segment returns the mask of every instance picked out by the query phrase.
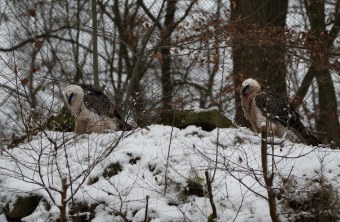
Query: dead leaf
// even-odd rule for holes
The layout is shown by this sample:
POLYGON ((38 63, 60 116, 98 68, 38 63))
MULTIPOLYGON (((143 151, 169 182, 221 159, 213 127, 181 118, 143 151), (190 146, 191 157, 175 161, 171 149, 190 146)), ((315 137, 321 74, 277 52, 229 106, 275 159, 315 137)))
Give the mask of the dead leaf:
POLYGON ((30 8, 32 9, 28 9, 27 14, 32 17, 35 17, 36 15, 36 9, 34 8, 30 8))
POLYGON ((26 78, 21 79, 21 84, 24 86, 28 84, 29 80, 29 79, 25 77, 26 78))

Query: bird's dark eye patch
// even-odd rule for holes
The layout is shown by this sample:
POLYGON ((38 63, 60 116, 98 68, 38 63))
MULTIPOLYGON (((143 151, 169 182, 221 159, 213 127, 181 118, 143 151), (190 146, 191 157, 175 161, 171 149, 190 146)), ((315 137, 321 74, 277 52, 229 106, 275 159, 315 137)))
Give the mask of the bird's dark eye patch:
POLYGON ((71 106, 72 100, 75 95, 72 91, 68 96, 67 100, 68 98, 68 104, 70 104, 71 106))
POLYGON ((243 95, 247 94, 248 90, 250 89, 250 85, 249 84, 245 85, 242 89, 242 91, 243 95))

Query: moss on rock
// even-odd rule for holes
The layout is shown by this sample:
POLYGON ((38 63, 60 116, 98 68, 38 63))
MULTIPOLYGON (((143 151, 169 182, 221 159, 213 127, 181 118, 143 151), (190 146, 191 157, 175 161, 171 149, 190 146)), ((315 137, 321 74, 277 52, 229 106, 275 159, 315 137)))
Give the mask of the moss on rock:
POLYGON ((48 118, 46 124, 46 129, 55 131, 70 132, 74 131, 74 125, 75 119, 74 117, 65 106, 61 109, 61 110, 57 115, 53 115, 48 118))
POLYGON ((181 110, 169 110, 161 112, 157 121, 158 124, 168 125, 176 127, 181 129, 185 128, 190 125, 194 125, 202 128, 203 130, 210 131, 216 128, 229 128, 233 127, 232 122, 221 113, 217 110, 205 110, 201 111, 181 110))

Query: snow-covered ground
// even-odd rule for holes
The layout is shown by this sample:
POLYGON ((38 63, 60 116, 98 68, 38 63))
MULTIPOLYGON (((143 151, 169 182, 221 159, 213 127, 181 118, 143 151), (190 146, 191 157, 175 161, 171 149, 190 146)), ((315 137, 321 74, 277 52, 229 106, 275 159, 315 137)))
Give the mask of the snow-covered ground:
MULTIPOLYGON (((194 126, 190 126, 182 130, 167 126, 153 125, 147 128, 139 129, 128 133, 116 132, 104 134, 89 134, 77 136, 73 133, 49 132, 41 133, 30 142, 8 151, 4 151, 0 157, 0 202, 14 204, 16 196, 26 196, 30 193, 41 195, 46 202, 41 201, 34 213, 22 220, 27 221, 54 221, 59 215, 59 207, 61 202, 62 180, 67 180, 67 192, 68 210, 72 201, 85 203, 95 207, 95 222, 114 221, 123 221, 122 216, 131 221, 144 221, 146 205, 148 208, 148 216, 152 222, 175 221, 207 221, 212 211, 207 192, 205 172, 208 171, 212 182, 212 192, 217 211, 218 221, 271 221, 268 204, 266 200, 267 192, 263 186, 260 141, 260 137, 246 128, 218 129, 208 132, 194 126), (190 180, 204 187, 202 197, 191 195, 190 180), (119 173, 113 176, 107 176, 108 169, 112 169, 114 165, 119 173)), ((287 189, 288 180, 292 189, 306 189, 311 181, 327 181, 336 191, 340 191, 340 152, 324 148, 319 148, 287 142, 282 146, 268 147, 268 154, 274 152, 274 187, 278 190, 287 189)), ((284 205, 282 199, 277 201, 278 211, 282 220, 287 220, 289 210, 284 205)), ((272 169, 272 155, 268 155, 270 172, 272 169)), ((6 220, 4 216, 0 214, 0 219, 6 220)), ((293 196, 299 192, 292 191, 293 196)))

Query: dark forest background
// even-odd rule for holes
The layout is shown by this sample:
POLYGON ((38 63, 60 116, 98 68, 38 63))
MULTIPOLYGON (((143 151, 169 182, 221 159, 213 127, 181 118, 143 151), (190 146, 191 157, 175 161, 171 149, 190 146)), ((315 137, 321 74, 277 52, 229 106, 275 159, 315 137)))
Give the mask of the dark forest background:
POLYGON ((255 78, 265 86, 288 98, 292 106, 298 110, 307 126, 325 143, 340 144, 339 110, 340 102, 340 48, 340 0, 232 0, 228 1, 216 0, 168 0, 84 1, 1 0, 0 23, 1 30, 0 35, 0 134, 2 141, 9 141, 17 135, 25 134, 37 124, 46 121, 50 116, 59 112, 64 105, 61 96, 62 88, 71 83, 81 83, 94 84, 108 92, 122 114, 130 123, 140 126, 145 126, 152 123, 159 112, 171 109, 203 109, 215 107, 240 126, 249 126, 245 120, 240 105, 239 91, 241 82, 248 77, 255 78), (97 26, 97 33, 93 28, 97 26), (95 18, 97 23, 93 24, 95 18))

